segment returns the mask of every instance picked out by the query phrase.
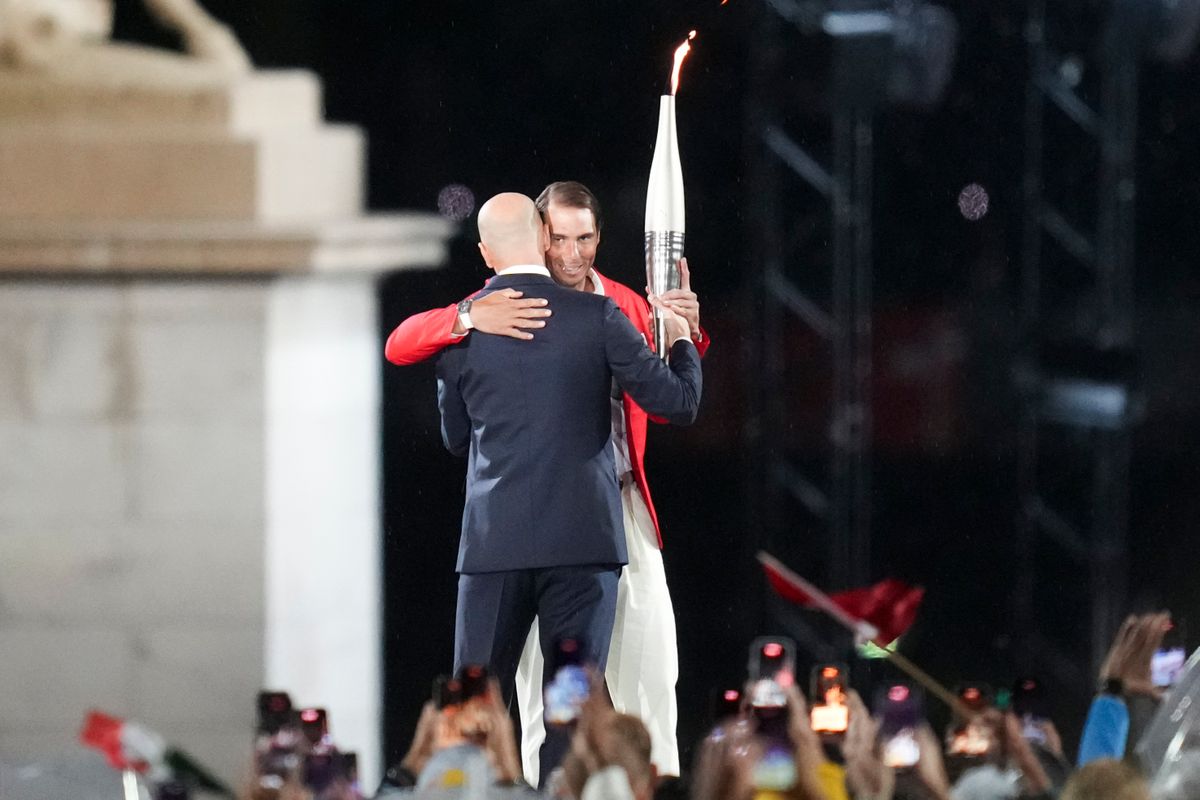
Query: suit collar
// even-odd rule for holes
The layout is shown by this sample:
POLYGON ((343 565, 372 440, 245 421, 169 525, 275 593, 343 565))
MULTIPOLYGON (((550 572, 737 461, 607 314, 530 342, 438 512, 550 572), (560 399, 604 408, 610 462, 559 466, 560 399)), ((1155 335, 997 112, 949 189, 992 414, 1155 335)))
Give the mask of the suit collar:
POLYGON ((537 273, 520 272, 501 275, 496 275, 487 281, 487 287, 491 289, 502 288, 517 285, 557 285, 550 276, 537 273))
POLYGON ((538 264, 524 264, 509 266, 497 272, 495 276, 500 277, 519 274, 532 274, 543 275, 547 277, 551 277, 549 270, 544 265, 538 264))

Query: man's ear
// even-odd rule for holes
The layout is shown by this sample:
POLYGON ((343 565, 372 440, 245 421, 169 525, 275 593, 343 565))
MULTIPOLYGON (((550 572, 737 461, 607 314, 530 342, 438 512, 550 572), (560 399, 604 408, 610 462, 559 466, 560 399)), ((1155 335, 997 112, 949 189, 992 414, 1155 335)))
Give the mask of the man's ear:
POLYGON ((491 258, 489 248, 482 242, 478 242, 478 248, 484 262, 491 269, 491 258))
POLYGON ((547 253, 550 248, 550 236, 548 224, 544 223, 540 227, 540 245, 542 253, 547 253))

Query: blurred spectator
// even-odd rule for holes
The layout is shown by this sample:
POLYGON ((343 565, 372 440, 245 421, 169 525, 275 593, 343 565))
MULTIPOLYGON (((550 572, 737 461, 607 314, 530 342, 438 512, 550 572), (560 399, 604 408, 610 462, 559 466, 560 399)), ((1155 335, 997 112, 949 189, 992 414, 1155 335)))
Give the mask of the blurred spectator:
POLYGON ((485 694, 437 709, 432 701, 424 706, 410 749, 400 764, 388 770, 377 796, 381 798, 411 795, 437 797, 479 798, 537 796, 533 791, 519 783, 520 764, 512 721, 503 705, 498 684, 493 677, 485 694))
POLYGON ((1150 800, 1151 795, 1145 778, 1130 764, 1113 759, 1098 759, 1088 764, 1076 772, 1069 780, 1059 800, 1150 800))
POLYGON ((718 725, 702 744, 695 769, 692 797, 696 800, 749 800, 756 797, 796 800, 841 800, 846 797, 844 770, 826 759, 819 737, 810 727, 807 702, 795 684, 787 687, 787 742, 794 767, 794 781, 790 789, 767 788, 759 785, 762 765, 769 756, 774 742, 761 735, 760 727, 752 716, 732 719, 718 725))
POLYGON ((1169 615, 1164 613, 1129 616, 1123 623, 1102 665, 1099 677, 1101 690, 1094 699, 1088 713, 1079 748, 1078 765, 1082 767, 1095 760, 1121 758, 1127 753, 1130 728, 1130 715, 1126 700, 1138 696, 1148 698, 1157 703, 1162 693, 1151 681, 1151 660, 1170 625, 1169 615))
POLYGON ((583 800, 649 800, 654 797, 657 773, 651 761, 651 741, 649 732, 641 720, 631 715, 618 713, 612 708, 603 689, 602 679, 593 676, 591 692, 580 713, 569 751, 564 760, 559 778, 552 790, 555 796, 583 800))
MULTIPOLYGON (((919 703, 906 725, 884 736, 883 730, 894 724, 891 710, 876 719, 855 690, 845 691, 848 723, 844 733, 814 731, 809 705, 792 678, 777 681, 768 703, 756 691, 729 692, 718 713, 723 716, 698 748, 689 790, 692 800, 1038 800, 1151 800, 1150 783, 1132 763, 1119 761, 1128 752, 1131 726, 1126 704, 1133 696, 1155 705, 1162 696, 1151 680, 1151 659, 1171 621, 1165 613, 1129 617, 1118 632, 1101 671, 1102 690, 1092 705, 1080 748, 1080 768, 1072 774, 1057 729, 1044 708, 1031 701, 1009 708, 993 706, 991 695, 956 719, 943 743, 921 717, 919 703), (896 760, 894 743, 905 733, 908 756, 896 760), (955 759, 955 779, 948 776, 947 759, 955 759), (971 744, 983 747, 962 748, 966 730, 971 744)), ((614 711, 600 677, 591 675, 591 690, 574 723, 569 753, 541 796, 519 783, 520 768, 513 726, 493 679, 481 696, 453 701, 439 711, 432 702, 424 707, 410 751, 388 774, 378 796, 473 798, 540 796, 568 800, 653 800, 659 787, 648 732, 641 719, 614 711)), ((1200 800, 1200 750, 1187 750, 1170 759, 1155 784, 1153 800, 1200 800)), ((657 796, 685 797, 686 783, 676 779, 657 796)), ((1036 686, 1036 678, 1017 682, 1036 686)))

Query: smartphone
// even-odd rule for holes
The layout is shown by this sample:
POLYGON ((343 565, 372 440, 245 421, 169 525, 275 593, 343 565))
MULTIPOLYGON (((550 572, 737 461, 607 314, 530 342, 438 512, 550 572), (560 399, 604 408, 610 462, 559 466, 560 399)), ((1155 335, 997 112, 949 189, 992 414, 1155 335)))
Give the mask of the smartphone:
POLYGON ((752 642, 748 667, 751 706, 755 708, 769 708, 786 706, 787 699, 786 690, 795 683, 795 646, 792 640, 782 637, 761 637, 752 642))
POLYGON ((303 736, 309 744, 314 746, 320 743, 328 733, 328 722, 327 713, 324 708, 306 708, 299 711, 300 730, 303 736))
POLYGON ((462 701, 462 686, 459 680, 448 675, 439 675, 433 682, 432 698, 437 710, 444 710, 449 707, 460 705, 462 701))
POLYGON ((1041 682, 1035 677, 1028 676, 1017 679, 1012 687, 1010 705, 1012 712, 1021 721, 1022 735, 1026 740, 1042 745, 1046 744, 1045 724, 1049 717, 1045 693, 1041 682))
POLYGON ((740 689, 729 688, 731 689, 718 690, 714 695, 711 703, 712 719, 714 724, 739 717, 741 713, 743 695, 740 689))
POLYGON ((331 749, 326 751, 309 753, 304 759, 303 768, 303 781, 305 786, 313 792, 319 794, 331 785, 339 777, 340 759, 337 751, 331 749))
POLYGON ((849 708, 847 704, 847 670, 844 664, 820 664, 813 668, 810 681, 810 696, 812 704, 810 712, 810 721, 812 729, 816 732, 827 735, 837 735, 846 733, 849 719, 849 708))
POLYGON ((264 734, 273 735, 293 720, 293 710, 290 697, 287 692, 260 691, 257 698, 258 722, 258 731, 264 734))
POLYGON ((982 723, 973 719, 953 727, 948 737, 946 752, 950 755, 956 755, 976 757, 983 757, 990 753, 994 745, 993 735, 989 727, 982 723))
POLYGON ((992 706, 995 700, 995 695, 990 685, 983 682, 973 682, 959 685, 956 693, 961 703, 972 712, 981 712, 992 706))
POLYGON ((1169 628, 1163 638, 1160 648, 1156 650, 1151 659, 1151 678, 1155 687, 1165 689, 1173 686, 1181 674, 1187 659, 1184 637, 1184 626, 1182 620, 1172 620, 1169 628))
POLYGON ((763 754, 753 768, 753 781, 756 789, 763 792, 786 792, 793 788, 797 779, 793 748, 787 732, 788 716, 787 689, 795 684, 795 643, 786 637, 760 637, 751 644, 747 671, 750 712, 755 721, 756 733, 762 740, 763 754))
POLYGON ((490 673, 485 665, 464 665, 459 672, 458 678, 461 688, 461 702, 465 703, 477 697, 484 697, 488 694, 490 673))
POLYGON ((553 678, 546 686, 544 692, 544 719, 547 724, 558 725, 569 725, 578 718, 580 711, 590 692, 589 677, 583 663, 583 645, 578 639, 563 639, 556 647, 553 668, 553 678))
MULTIPOLYGON (((992 729, 974 716, 968 720, 955 720, 948 729, 946 739, 946 753, 950 755, 980 757, 987 755, 992 749, 995 743, 992 729)), ((971 712, 981 712, 993 706, 995 697, 993 690, 988 684, 981 682, 959 684, 956 693, 963 706, 971 712)))
POLYGON ((919 760, 920 749, 916 734, 923 717, 923 705, 921 696, 916 688, 902 682, 893 682, 882 687, 877 694, 875 703, 876 715, 879 720, 879 739, 881 759, 885 766, 897 769, 906 769, 915 766, 919 760))

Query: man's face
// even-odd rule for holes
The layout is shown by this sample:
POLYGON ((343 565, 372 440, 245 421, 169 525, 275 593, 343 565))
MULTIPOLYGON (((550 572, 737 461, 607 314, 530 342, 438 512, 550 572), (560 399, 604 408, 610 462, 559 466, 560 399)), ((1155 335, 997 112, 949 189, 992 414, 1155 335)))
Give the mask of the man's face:
POLYGON ((589 273, 593 266, 600 238, 592 212, 588 209, 563 206, 551 203, 548 207, 546 215, 549 227, 550 243, 546 256, 547 265, 555 281, 564 287, 580 290, 586 289, 589 273))

